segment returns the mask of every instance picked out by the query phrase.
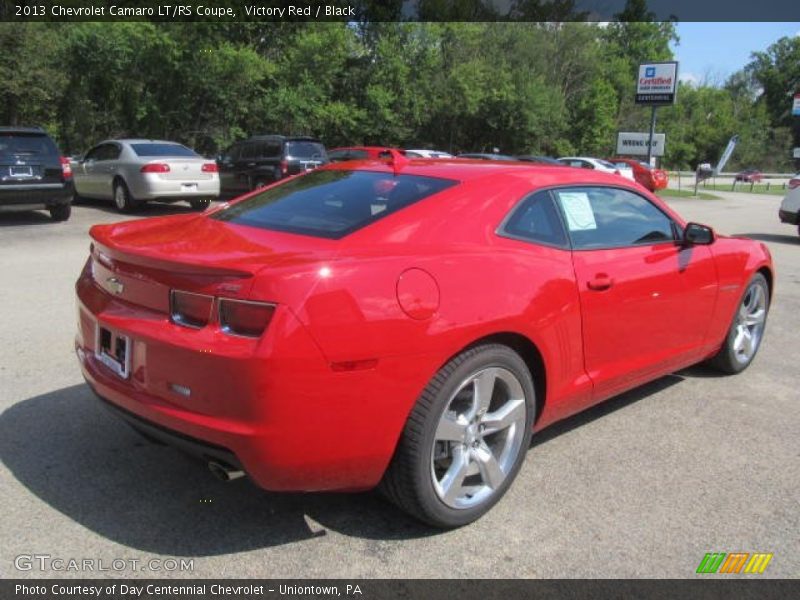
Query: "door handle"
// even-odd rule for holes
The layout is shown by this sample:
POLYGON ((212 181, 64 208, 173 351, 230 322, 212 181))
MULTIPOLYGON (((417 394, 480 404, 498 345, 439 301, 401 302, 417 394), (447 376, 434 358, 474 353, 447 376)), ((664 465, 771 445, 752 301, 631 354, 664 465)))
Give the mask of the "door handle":
POLYGON ((613 284, 613 279, 606 274, 602 273, 595 276, 595 277, 587 282, 587 286, 590 290, 597 291, 601 291, 609 289, 613 284))
POLYGON ((250 162, 252 163, 247 163, 247 165, 248 167, 252 167, 256 166, 256 163, 254 162, 250 162))

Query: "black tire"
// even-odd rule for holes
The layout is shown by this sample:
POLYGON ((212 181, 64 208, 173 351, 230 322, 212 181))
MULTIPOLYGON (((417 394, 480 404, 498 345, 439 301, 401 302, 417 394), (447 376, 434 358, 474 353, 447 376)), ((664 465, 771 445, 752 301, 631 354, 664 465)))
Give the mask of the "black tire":
POLYGON ((270 182, 266 178, 262 177, 257 177, 259 178, 254 178, 251 182, 250 191, 254 191, 260 188, 266 187, 270 182))
POLYGON ((480 518, 500 500, 515 478, 524 460, 530 441, 536 405, 534 388, 530 372, 521 357, 507 346, 496 344, 486 344, 466 350, 447 363, 428 384, 410 414, 393 458, 378 489, 398 507, 420 520, 436 527, 449 528, 463 526, 480 518), (492 491, 490 496, 477 505, 466 508, 454 508, 446 504, 435 491, 432 464, 436 431, 441 417, 453 397, 473 375, 484 369, 498 367, 510 372, 520 383, 525 397, 525 422, 520 445, 502 484, 492 491))
POLYGON ((190 200, 190 205, 193 209, 198 210, 204 210, 209 207, 211 203, 211 199, 198 199, 196 200, 190 200))
POLYGON ((52 220, 56 222, 62 222, 66 221, 70 218, 71 212, 71 206, 68 202, 67 204, 61 204, 52 206, 48 209, 50 213, 52 220))
POLYGON ((749 366, 757 354, 762 340, 770 303, 768 282, 762 273, 756 273, 749 282, 738 304, 724 342, 717 354, 707 361, 708 366, 727 374, 735 374, 741 372, 749 366), (747 359, 737 356, 735 348, 735 342, 740 326, 740 312, 743 306, 756 288, 760 288, 764 295, 764 315, 763 322, 752 353, 747 359))
POLYGON ((113 197, 114 203, 118 211, 122 213, 129 213, 140 205, 132 196, 126 183, 122 179, 118 179, 114 182, 113 189, 113 197))

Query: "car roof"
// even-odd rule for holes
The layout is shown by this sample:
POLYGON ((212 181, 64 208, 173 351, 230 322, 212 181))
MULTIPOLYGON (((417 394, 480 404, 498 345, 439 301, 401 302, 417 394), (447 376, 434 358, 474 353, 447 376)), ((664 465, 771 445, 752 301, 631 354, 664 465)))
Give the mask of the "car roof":
POLYGON ((45 130, 40 127, 33 127, 11 126, 0 126, 0 132, 5 133, 23 133, 28 134, 32 133, 41 134, 46 134, 45 130))
MULTIPOLYGON (((527 162, 460 159, 458 158, 442 159, 413 158, 404 160, 402 164, 397 166, 397 173, 455 180, 463 183, 488 177, 494 177, 500 175, 553 175, 565 183, 600 183, 625 184, 626 182, 616 175, 593 170, 579 169, 566 169, 562 166, 527 162)), ((348 170, 365 170, 395 173, 395 166, 391 160, 363 160, 334 163, 328 165, 323 169, 348 170)))
POLYGON ((113 139, 108 139, 98 143, 97 145, 104 143, 124 143, 128 144, 141 143, 168 144, 177 145, 183 146, 185 144, 178 142, 167 140, 148 139, 140 138, 117 138, 113 139))
MULTIPOLYGON (((336 147, 328 150, 328 152, 338 151, 343 150, 368 150, 385 151, 395 149, 391 147, 385 146, 346 146, 344 147, 336 147)), ((397 150, 400 152, 404 152, 404 150, 397 150)))
POLYGON ((263 135, 253 135, 246 139, 239 141, 242 142, 273 140, 290 141, 305 141, 321 143, 319 139, 312 136, 302 135, 290 135, 288 136, 276 134, 265 134, 263 135))

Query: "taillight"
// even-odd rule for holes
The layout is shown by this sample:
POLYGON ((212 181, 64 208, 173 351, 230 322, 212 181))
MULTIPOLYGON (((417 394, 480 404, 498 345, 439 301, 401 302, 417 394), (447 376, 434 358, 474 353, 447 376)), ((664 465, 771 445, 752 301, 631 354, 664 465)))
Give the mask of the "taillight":
POLYGON ((288 172, 288 161, 284 160, 283 160, 281 161, 280 162, 280 166, 281 174, 285 176, 288 172))
POLYGON ((166 173, 170 172, 170 165, 163 163, 151 163, 141 167, 140 172, 143 173, 166 173))
POLYGON ((270 322, 275 309, 273 304, 257 302, 226 299, 219 299, 219 320, 221 329, 225 332, 230 334, 256 338, 261 336, 270 322))
POLYGON ((172 322, 184 326, 195 328, 201 328, 208 324, 211 317, 213 302, 213 297, 206 295, 187 292, 176 290, 171 290, 170 297, 170 315, 172 322))
POLYGON ((201 168, 202 172, 213 173, 219 172, 218 171, 218 165, 215 163, 204 163, 201 168))
POLYGON ((800 178, 795 178, 797 179, 791 179, 788 183, 789 190, 790 189, 794 189, 798 187, 800 187, 800 178))
POLYGON ((67 180, 72 178, 72 171, 70 161, 67 157, 61 156, 59 160, 61 165, 63 178, 67 180))

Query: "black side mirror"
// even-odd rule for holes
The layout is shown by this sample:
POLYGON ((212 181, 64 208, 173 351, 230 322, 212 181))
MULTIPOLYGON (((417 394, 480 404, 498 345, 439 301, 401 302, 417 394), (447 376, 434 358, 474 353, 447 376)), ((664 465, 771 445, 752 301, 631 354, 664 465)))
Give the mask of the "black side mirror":
POLYGON ((683 238, 684 245, 711 245, 714 241, 714 234, 713 229, 707 226, 696 223, 688 223, 684 231, 683 238))

